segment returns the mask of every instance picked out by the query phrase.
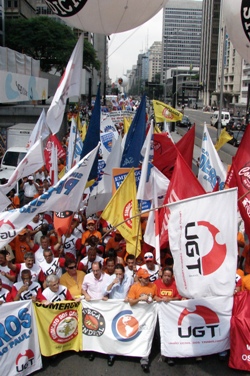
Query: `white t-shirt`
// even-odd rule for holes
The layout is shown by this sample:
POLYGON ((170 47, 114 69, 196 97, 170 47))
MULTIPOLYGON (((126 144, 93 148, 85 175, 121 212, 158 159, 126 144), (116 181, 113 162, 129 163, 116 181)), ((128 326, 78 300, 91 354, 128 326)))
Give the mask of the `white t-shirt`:
POLYGON ((62 270, 60 266, 59 265, 59 261, 58 263, 59 258, 54 258, 51 263, 47 263, 46 260, 45 260, 39 264, 43 272, 46 277, 52 274, 55 274, 60 278, 62 274, 62 270))
POLYGON ((42 292, 42 294, 46 299, 47 300, 51 302, 61 301, 66 300, 67 290, 67 289, 65 286, 61 285, 60 284, 57 292, 50 291, 52 290, 48 287, 42 292))
POLYGON ((154 266, 155 266, 154 270, 152 270, 148 269, 147 264, 145 264, 141 266, 141 268, 147 270, 147 271, 150 275, 150 282, 153 282, 159 278, 159 272, 160 268, 159 265, 155 264, 154 266))

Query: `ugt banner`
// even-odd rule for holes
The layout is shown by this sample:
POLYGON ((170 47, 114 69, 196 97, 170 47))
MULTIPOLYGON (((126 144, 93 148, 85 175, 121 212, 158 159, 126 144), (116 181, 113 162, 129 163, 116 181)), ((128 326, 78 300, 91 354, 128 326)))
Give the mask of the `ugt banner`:
POLYGON ((35 303, 35 311, 41 351, 42 355, 47 356, 51 356, 69 350, 80 351, 82 347, 81 340, 83 336, 78 335, 81 331, 82 325, 81 302, 63 301, 58 301, 60 302, 51 303, 47 305, 40 303, 35 303))
POLYGON ((232 296, 234 291, 237 260, 237 190, 235 188, 195 197, 169 204, 170 213, 169 226, 169 235, 170 247, 174 260, 174 272, 178 290, 183 297, 192 298, 199 298, 209 296, 232 296))
POLYGON ((115 300, 87 302, 83 299, 82 303, 83 323, 82 331, 83 335, 83 350, 101 352, 99 353, 139 357, 145 357, 150 354, 151 348, 156 322, 157 315, 156 310, 156 303, 146 304, 148 303, 140 303, 132 307, 127 303, 122 300, 115 300))
POLYGON ((229 338, 230 334, 230 323, 233 301, 233 297, 211 297, 204 299, 195 299, 179 301, 173 301, 169 303, 159 303, 158 309, 160 329, 161 345, 161 355, 168 357, 194 357, 218 353, 230 348, 230 343, 229 338))
POLYGON ((0 362, 1 376, 18 375, 22 376, 30 374, 42 368, 42 363, 35 320, 32 303, 31 301, 23 301, 21 302, 15 302, 4 304, 0 310, 0 326, 1 330, 0 345, 0 362))

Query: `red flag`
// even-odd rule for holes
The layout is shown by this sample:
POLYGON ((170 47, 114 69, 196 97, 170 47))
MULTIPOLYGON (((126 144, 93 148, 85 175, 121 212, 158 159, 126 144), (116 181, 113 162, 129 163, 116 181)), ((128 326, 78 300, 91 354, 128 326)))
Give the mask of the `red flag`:
MULTIPOLYGON (((179 152, 178 154, 173 174, 165 197, 164 204, 166 204, 180 200, 201 195, 206 193, 204 189, 199 182, 192 171, 183 158, 179 152)), ((168 239, 168 221, 170 213, 169 209, 166 207, 162 209, 161 208, 159 220, 161 231, 160 240, 160 244, 161 248, 166 246, 168 239)))
POLYGON ((179 151, 186 162, 191 169, 192 167, 193 151, 194 147, 195 131, 195 125, 174 145, 167 133, 154 134, 154 158, 153 162, 154 166, 158 168, 168 179, 171 179, 173 171, 177 157, 179 151))
POLYGON ((73 212, 71 211, 65 211, 63 212, 54 212, 54 227, 57 233, 61 236, 69 232, 70 230, 71 225, 73 217, 73 212))
POLYGON ((194 126, 176 143, 176 147, 181 154, 184 159, 190 168, 192 169, 193 152, 194 148, 195 136, 195 126, 194 126))
POLYGON ((158 134, 154 134, 154 154, 153 163, 155 167, 159 170, 169 179, 171 179, 172 173, 175 163, 177 156, 177 150, 175 145, 170 138, 169 139, 168 133, 162 133, 158 134))
POLYGON ((250 317, 250 291, 243 291, 234 295, 234 303, 232 316, 230 328, 230 350, 229 367, 234 368, 240 370, 250 371, 250 341, 249 343, 250 333, 249 323, 250 317))
POLYGON ((51 165, 51 158, 52 144, 57 147, 57 158, 61 158, 65 159, 66 157, 66 153, 56 135, 51 135, 48 139, 46 145, 46 146, 44 149, 44 155, 46 167, 48 171, 50 171, 51 165))
POLYGON ((225 185, 230 188, 234 187, 238 187, 238 206, 243 220, 245 225, 245 231, 250 238, 250 150, 249 146, 250 138, 250 126, 247 126, 246 130, 243 137, 239 147, 233 159, 232 165, 227 177, 225 185))

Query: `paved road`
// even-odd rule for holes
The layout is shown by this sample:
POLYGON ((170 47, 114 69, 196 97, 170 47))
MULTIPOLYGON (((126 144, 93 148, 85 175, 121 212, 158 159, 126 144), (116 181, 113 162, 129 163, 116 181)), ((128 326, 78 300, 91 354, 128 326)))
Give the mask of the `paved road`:
MULTIPOLYGON (((140 366, 138 358, 124 357, 117 357, 117 359, 112 367, 107 366, 107 360, 105 355, 98 354, 93 362, 90 362, 86 357, 85 353, 80 353, 68 352, 60 355, 56 361, 52 362, 47 358, 43 358, 44 367, 43 369, 35 373, 36 375, 51 376, 65 376, 63 375, 77 376, 81 375, 88 376, 96 375, 101 376, 107 375, 112 376, 136 376, 144 374, 140 366)), ((249 373, 228 368, 227 362, 220 362, 217 355, 203 357, 203 361, 197 364, 194 358, 177 359, 174 367, 170 367, 167 363, 163 361, 160 355, 159 347, 154 345, 154 350, 152 351, 151 358, 150 374, 153 376, 160 376, 164 375, 169 376, 206 376, 211 375, 222 376, 226 375, 227 376, 249 375, 249 373)))

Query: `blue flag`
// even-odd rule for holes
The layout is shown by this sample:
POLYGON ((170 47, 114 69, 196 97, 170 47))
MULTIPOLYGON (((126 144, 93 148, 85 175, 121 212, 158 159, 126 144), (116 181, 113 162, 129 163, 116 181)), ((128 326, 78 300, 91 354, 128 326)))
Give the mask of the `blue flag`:
MULTIPOLYGON (((100 85, 99 85, 95 102, 91 117, 84 142, 83 147, 81 154, 81 159, 85 156, 97 146, 100 141, 100 125, 101 117, 100 94, 100 85)), ((97 177, 98 167, 98 152, 97 155, 93 164, 88 180, 91 180, 96 178, 97 177)))
POLYGON ((146 135, 146 96, 144 95, 134 117, 129 129, 127 136, 123 153, 120 167, 126 168, 139 167, 140 163, 141 155, 141 151, 146 135))

